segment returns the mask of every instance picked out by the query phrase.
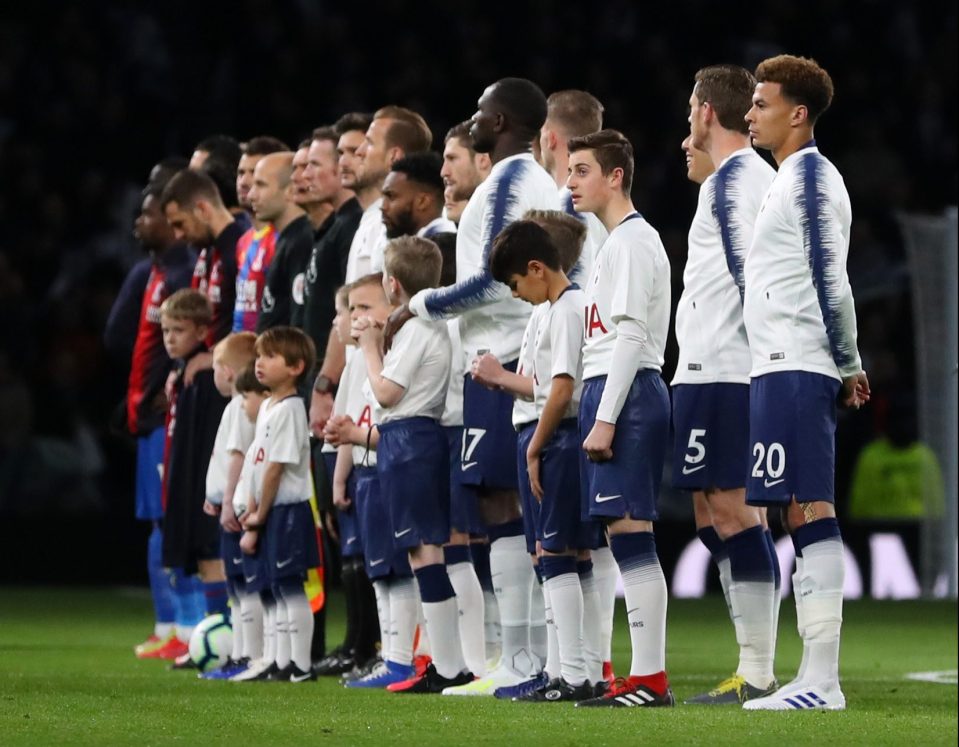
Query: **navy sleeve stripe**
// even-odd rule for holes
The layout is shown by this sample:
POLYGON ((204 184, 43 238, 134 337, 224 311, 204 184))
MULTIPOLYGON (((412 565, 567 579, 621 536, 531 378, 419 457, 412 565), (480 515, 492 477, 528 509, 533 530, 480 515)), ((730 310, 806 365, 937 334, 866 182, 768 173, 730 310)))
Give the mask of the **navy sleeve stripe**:
POLYGON ((738 187, 737 183, 745 164, 741 158, 731 158, 716 174, 713 185, 712 213, 719 226, 721 240, 725 254, 727 267, 740 293, 741 301, 744 297, 744 262, 746 251, 734 200, 738 187))
POLYGON ((484 228, 483 266, 477 273, 463 281, 448 287, 435 290, 429 293, 425 301, 426 308, 430 315, 441 315, 469 309, 482 301, 495 298, 504 286, 493 279, 488 264, 488 260, 493 241, 506 224, 510 213, 518 201, 521 178, 527 167, 527 160, 517 159, 508 164, 499 176, 496 185, 488 193, 486 211, 486 224, 484 228))
POLYGON ((840 282, 842 271, 838 266, 840 247, 834 245, 834 234, 829 229, 827 212, 829 200, 822 163, 817 153, 803 155, 799 170, 800 181, 796 196, 799 200, 801 227, 808 260, 832 355, 837 366, 841 369, 853 363, 856 357, 855 346, 850 347, 843 334, 842 303, 840 282))

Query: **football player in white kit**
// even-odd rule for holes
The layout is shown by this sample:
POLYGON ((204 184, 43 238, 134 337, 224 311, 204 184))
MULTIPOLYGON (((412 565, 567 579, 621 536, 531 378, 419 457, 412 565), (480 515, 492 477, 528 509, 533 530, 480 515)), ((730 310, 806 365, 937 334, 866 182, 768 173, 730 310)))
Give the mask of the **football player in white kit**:
POLYGON ((838 170, 817 149, 813 129, 818 118, 830 105, 834 88, 828 74, 813 60, 784 54, 764 61, 756 69, 757 84, 746 119, 753 144, 770 151, 780 168, 762 204, 744 265, 745 283, 744 317, 752 358, 750 393, 750 470, 747 481, 747 500, 751 505, 780 507, 796 548, 797 570, 792 578, 799 630, 803 641, 803 661, 797 678, 767 697, 745 701, 746 710, 845 709, 838 671, 844 573, 843 545, 834 507, 836 404, 857 408, 869 401, 870 387, 858 353, 855 307, 846 271, 851 222, 850 199, 838 170))
POLYGON ((590 516, 607 524, 610 546, 623 576, 632 652, 630 676, 616 680, 604 695, 576 703, 580 706, 621 707, 673 706, 674 701, 665 670, 666 583, 656 550, 652 524, 658 517, 657 502, 669 429, 669 394, 660 374, 670 315, 670 270, 667 255, 657 232, 635 210, 630 195, 634 163, 632 144, 620 133, 611 129, 569 140, 570 159, 568 185, 577 211, 594 213, 610 233, 594 261, 586 291, 583 390, 579 414, 579 427, 585 454, 581 464, 582 484, 590 516))
POLYGON ((676 331, 680 354, 673 386, 673 415, 674 431, 673 486, 691 491, 708 504, 710 526, 698 528, 698 534, 714 555, 724 554, 729 558, 730 579, 728 593, 741 654, 736 672, 712 690, 686 701, 695 704, 736 703, 768 694, 775 689, 773 667, 778 598, 775 578, 778 564, 771 536, 766 530, 764 509, 745 504, 745 487, 748 464, 748 424, 750 353, 742 316, 743 277, 742 268, 760 203, 776 172, 752 149, 743 117, 751 105, 754 78, 746 69, 730 65, 716 65, 699 70, 689 101, 691 147, 707 151, 717 170, 704 181, 689 235, 689 251, 684 276, 684 291, 677 308, 676 331), (722 549, 712 550, 718 539, 722 549))
MULTIPOLYGON (((530 309, 526 303, 512 298, 508 288, 491 277, 488 261, 493 239, 508 224, 520 218, 528 209, 558 209, 556 184, 531 156, 531 144, 546 118, 546 97, 534 83, 525 79, 505 78, 488 87, 480 98, 470 133, 476 152, 489 153, 493 166, 489 177, 478 186, 463 213, 457 232, 457 283, 450 287, 421 291, 410 300, 409 311, 418 317, 435 319, 459 316, 461 339, 468 360, 486 351, 514 370, 530 309)), ((528 678, 536 664, 529 650, 530 597, 534 576, 525 543, 517 493, 516 434, 512 426, 513 397, 507 393, 488 389, 465 376, 464 387, 463 483, 478 485, 490 542, 490 561, 502 627, 501 665, 481 679, 450 694, 492 695, 496 687, 516 684, 528 678)))

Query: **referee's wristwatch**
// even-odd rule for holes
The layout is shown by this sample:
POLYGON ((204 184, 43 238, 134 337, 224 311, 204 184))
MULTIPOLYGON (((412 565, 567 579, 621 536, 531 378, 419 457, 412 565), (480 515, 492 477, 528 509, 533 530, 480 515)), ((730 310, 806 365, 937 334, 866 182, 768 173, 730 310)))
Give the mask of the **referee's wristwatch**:
POLYGON ((337 387, 336 383, 323 374, 319 374, 315 379, 313 387, 314 392, 321 394, 328 394, 335 396, 337 387))

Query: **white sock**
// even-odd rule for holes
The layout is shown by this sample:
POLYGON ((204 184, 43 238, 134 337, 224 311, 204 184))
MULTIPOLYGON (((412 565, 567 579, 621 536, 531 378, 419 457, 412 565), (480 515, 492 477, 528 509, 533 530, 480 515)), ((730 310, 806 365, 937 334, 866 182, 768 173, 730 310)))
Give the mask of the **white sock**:
POLYGON ((231 611, 232 639, 232 649, 230 657, 232 661, 238 661, 243 655, 244 644, 243 637, 243 630, 240 612, 240 605, 238 597, 230 595, 229 600, 231 611))
POLYGON ((603 679, 603 666, 604 660, 601 653, 602 648, 600 597, 594 573, 589 573, 580 577, 583 599, 583 652, 589 681, 595 684, 603 679))
POLYGON ((667 599, 667 590, 664 575, 659 561, 656 557, 654 561, 622 571, 632 651, 630 676, 639 676, 655 674, 665 670, 665 638, 667 599))
POLYGON ((836 537, 808 545, 803 548, 804 571, 800 581, 805 629, 803 639, 808 655, 803 681, 817 685, 839 687, 839 653, 842 616, 844 572, 843 543, 836 537))
POLYGON ((739 664, 736 672, 750 684, 761 689, 765 689, 770 686, 774 678, 773 669, 773 641, 771 637, 775 589, 774 582, 734 581, 729 586, 729 596, 735 615, 737 639, 740 647, 739 664))
POLYGON ((259 593, 250 593, 244 592, 239 595, 240 623, 243 629, 243 647, 242 656, 248 658, 252 661, 263 658, 264 636, 264 610, 259 593))
POLYGON ((191 626, 175 624, 175 634, 178 640, 188 644, 195 626, 191 626))
POLYGON ((174 630, 175 627, 173 623, 166 623, 156 622, 154 628, 154 636, 161 640, 166 640, 174 630))
POLYGON ((376 599, 378 616, 380 628, 380 638, 381 642, 380 655, 384 661, 390 658, 391 620, 391 605, 389 583, 386 578, 379 578, 372 582, 376 599))
POLYGON ((290 644, 290 659, 301 672, 308 672, 312 665, 311 650, 314 625, 314 619, 309 600, 301 586, 299 591, 283 591, 283 600, 286 608, 288 636, 290 644))
POLYGON ((460 638, 467 667, 476 677, 484 676, 486 670, 483 593, 473 563, 466 561, 447 566, 448 577, 456 595, 460 638))
POLYGON ((285 603, 280 595, 276 595, 275 626, 275 636, 276 644, 274 661, 279 669, 286 667, 291 662, 291 644, 287 608, 285 603))
POLYGON ((411 665, 413 658, 413 649, 418 613, 420 605, 416 585, 411 577, 393 578, 389 581, 388 590, 389 597, 388 606, 390 617, 388 625, 388 655, 382 658, 404 665, 411 665))
POLYGON ((559 652, 558 635, 549 590, 544 583, 543 592, 545 607, 545 617, 547 628, 547 657, 543 667, 550 680, 557 678, 561 673, 559 652))
POLYGON ((458 611, 455 596, 441 602, 423 603, 422 605, 433 651, 433 664, 438 674, 443 677, 452 678, 464 671, 466 667, 458 632, 458 611))
POLYGON ((528 677, 536 668, 530 652, 529 631, 531 590, 535 577, 526 547, 525 537, 519 535, 500 538, 491 543, 490 550, 491 573, 500 614, 502 634, 502 653, 500 663, 521 677, 528 677))
MULTIPOLYGON (((730 586, 732 582, 730 561, 728 557, 724 557, 717 561, 720 582, 725 601, 727 606, 728 614, 735 627, 737 626, 737 619, 734 613, 730 593, 730 586)), ((737 628, 737 640, 739 633, 737 628)))
MULTIPOLYGON (((799 592, 804 569, 803 558, 799 556, 795 557, 796 569, 791 578, 797 616, 797 629, 801 640, 804 641, 806 628, 802 594, 799 592)), ((799 681, 803 680, 807 668, 808 658, 808 651, 804 644, 802 657, 798 673, 794 681, 799 681)))
POLYGON ((417 618, 418 634, 416 638, 416 645, 414 651, 415 656, 431 656, 432 652, 429 633, 426 622, 425 611, 422 605, 418 582, 414 576, 414 582, 419 603, 417 606, 417 618))
POLYGON ((484 623, 485 654, 487 661, 497 661, 501 655, 502 643, 502 635, 498 605, 495 594, 490 590, 483 590, 484 610, 484 623))
POLYGON ((263 652, 263 660, 270 662, 275 662, 277 650, 276 646, 277 642, 276 627, 276 601, 263 606, 264 612, 264 630, 263 637, 264 641, 263 652))
POLYGON ((534 671, 538 672, 544 668, 548 654, 548 636, 545 612, 544 585, 536 579, 534 570, 534 579, 531 589, 529 634, 530 638, 530 649, 534 662, 534 671))
POLYGON ((582 622, 583 616, 583 596, 578 574, 574 572, 556 576, 545 581, 543 586, 548 586, 554 620, 557 631, 561 676, 569 684, 575 686, 583 685, 587 678, 587 673, 583 650, 582 622))
POLYGON ((590 551, 593 564, 593 574, 598 595, 600 614, 598 618, 599 628, 599 651, 603 662, 611 661, 611 648, 613 624, 616 600, 616 589, 619 578, 619 568, 609 546, 590 551))

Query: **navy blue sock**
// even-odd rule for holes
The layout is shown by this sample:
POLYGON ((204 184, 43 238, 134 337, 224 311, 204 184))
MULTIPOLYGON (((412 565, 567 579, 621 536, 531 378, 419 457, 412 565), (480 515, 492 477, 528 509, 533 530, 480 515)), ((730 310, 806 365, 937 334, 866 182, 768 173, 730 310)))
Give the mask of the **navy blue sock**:
POLYGON ((216 582, 203 582, 203 590, 207 615, 217 614, 218 613, 223 614, 226 619, 230 617, 229 612, 227 590, 227 585, 225 581, 218 581, 216 582))
POLYGON ((479 580, 481 587, 484 592, 493 592, 493 586, 491 576, 489 553, 489 544, 485 543, 471 543, 470 547, 470 551, 475 571, 479 580))
POLYGON ((148 541, 147 569, 154 606, 156 623, 171 624, 176 622, 176 611, 173 590, 171 586, 170 572, 162 566, 162 529, 155 523, 148 541))
POLYGON ((463 545, 450 545, 444 548, 444 552, 445 564, 448 566, 471 561, 469 546, 463 545))
POLYGON ((577 570, 575 557, 569 556, 543 556, 539 558, 539 567, 544 581, 566 574, 575 574, 577 570))
POLYGON ((439 603, 455 597, 455 593, 443 564, 432 564, 414 571, 419 586, 422 603, 439 603))
POLYGON ((724 543, 712 526, 708 526, 697 530, 697 535, 702 543, 709 551, 713 560, 716 564, 727 557, 727 549, 724 543))
POLYGON ((728 538, 725 542, 730 562, 730 573, 733 581, 746 582, 773 582, 774 576, 771 559, 766 541, 766 533, 762 526, 755 526, 740 532, 728 538))
POLYGON ((593 564, 591 559, 586 560, 578 560, 576 564, 576 572, 580 577, 581 581, 589 579, 593 573, 593 564))
POLYGON ((797 556, 801 556, 803 549, 812 544, 833 538, 842 540, 837 518, 831 517, 817 520, 801 526, 794 530, 792 537, 797 552, 797 556))
POLYGON ((778 555, 773 537, 771 531, 767 529, 764 533, 772 564, 774 576, 774 583, 777 590, 781 589, 781 571, 778 558, 778 555))
POLYGON ((541 566, 541 559, 537 559, 537 562, 533 564, 533 569, 538 583, 539 583, 541 586, 544 580, 543 570, 541 566))
POLYGON ((524 528, 522 519, 518 519, 502 524, 488 526, 487 532, 490 545, 498 539, 506 537, 519 536, 524 534, 524 528))
POLYGON ((622 573, 658 561, 658 557, 656 552, 655 537, 652 532, 637 532, 633 533, 610 535, 610 548, 622 573))

